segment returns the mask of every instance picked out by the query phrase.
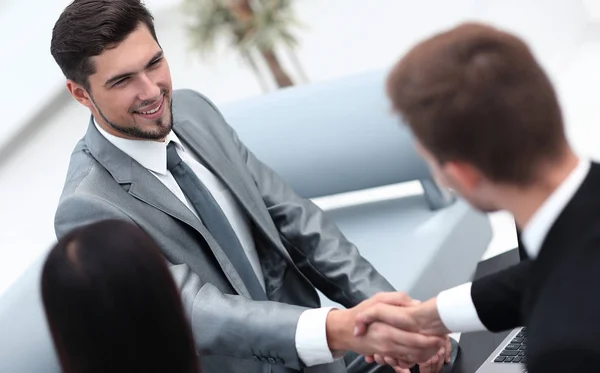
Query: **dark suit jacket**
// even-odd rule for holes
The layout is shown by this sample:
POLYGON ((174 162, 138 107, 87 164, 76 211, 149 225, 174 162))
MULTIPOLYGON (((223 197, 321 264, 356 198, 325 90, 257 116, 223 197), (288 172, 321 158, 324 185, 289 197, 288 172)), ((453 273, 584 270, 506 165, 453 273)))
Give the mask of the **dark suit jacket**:
POLYGON ((550 229, 544 241, 538 257, 534 260, 526 260, 515 266, 473 282, 471 293, 478 315, 485 326, 492 331, 501 331, 523 325, 527 326, 528 345, 527 368, 530 373, 600 372, 600 281, 600 164, 593 163, 587 176, 579 189, 550 229))

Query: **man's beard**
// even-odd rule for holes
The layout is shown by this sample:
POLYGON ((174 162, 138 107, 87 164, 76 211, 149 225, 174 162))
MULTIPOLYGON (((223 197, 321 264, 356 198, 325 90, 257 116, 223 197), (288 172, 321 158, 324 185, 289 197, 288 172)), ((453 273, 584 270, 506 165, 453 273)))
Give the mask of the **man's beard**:
POLYGON ((109 120, 104 114, 100 108, 92 98, 98 112, 102 119, 106 123, 112 128, 122 134, 139 139, 150 140, 155 140, 153 141, 164 139, 171 131, 173 124, 173 119, 172 100, 164 91, 165 103, 168 99, 169 119, 168 123, 164 123, 163 118, 156 119, 155 123, 157 127, 157 131, 145 131, 136 126, 130 127, 123 126, 109 120))

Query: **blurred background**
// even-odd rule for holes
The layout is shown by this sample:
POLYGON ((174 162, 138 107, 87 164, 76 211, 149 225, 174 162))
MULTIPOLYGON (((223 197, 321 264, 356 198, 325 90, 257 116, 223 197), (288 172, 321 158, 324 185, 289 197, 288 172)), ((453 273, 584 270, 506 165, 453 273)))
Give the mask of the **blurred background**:
MULTIPOLYGON (((594 159, 600 159, 600 5, 599 0, 263 0, 146 0, 147 5, 155 17, 157 35, 170 65, 174 88, 192 88, 205 94, 217 104, 239 100, 290 86, 323 81, 373 69, 389 67, 414 43, 433 33, 467 20, 484 21, 516 33, 528 42, 554 81, 563 105, 569 138, 577 151, 594 159), (241 27, 240 19, 251 23, 252 29, 241 27)), ((71 151, 87 128, 89 112, 70 98, 64 86, 64 78, 50 55, 49 48, 52 26, 70 0, 34 1, 0 0, 0 61, 4 89, 0 92, 3 111, 0 129, 0 296, 54 240, 53 217, 63 185, 71 151)), ((501 212, 491 215, 495 235, 486 254, 487 258, 516 246, 514 223, 509 215, 501 212)), ((411 192, 412 185, 399 186, 371 191, 369 196, 352 194, 316 201, 321 205, 341 204, 357 198, 384 198, 388 195, 411 192)))

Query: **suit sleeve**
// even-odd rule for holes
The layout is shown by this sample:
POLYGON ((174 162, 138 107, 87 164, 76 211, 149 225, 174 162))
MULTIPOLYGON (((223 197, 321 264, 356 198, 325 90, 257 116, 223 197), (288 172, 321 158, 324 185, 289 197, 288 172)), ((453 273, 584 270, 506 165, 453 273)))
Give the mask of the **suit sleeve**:
POLYGON ((298 267, 309 280, 330 299, 347 307, 352 307, 378 292, 395 290, 391 284, 375 270, 371 263, 361 256, 356 246, 347 240, 334 223, 328 219, 320 208, 310 201, 297 195, 287 183, 269 167, 263 163, 241 142, 233 129, 225 123, 224 119, 216 107, 207 99, 203 97, 222 119, 229 138, 233 139, 258 189, 283 242, 298 267))
POLYGON ((531 261, 527 260, 514 266, 474 281, 471 288, 471 296, 476 310, 480 320, 488 330, 495 332, 511 329, 523 325, 523 321, 521 313, 522 291, 524 288, 530 271, 531 261))
MULTIPOLYGON (((304 365, 298 356, 295 344, 295 335, 298 321, 305 308, 287 304, 267 301, 263 302, 254 301, 238 295, 224 294, 211 284, 205 283, 186 264, 170 265, 171 272, 181 293, 184 308, 188 314, 198 353, 202 355, 219 355, 245 359, 251 359, 267 363, 284 365, 294 369, 301 369, 304 365)), ((55 218, 55 230, 59 239, 73 228, 106 219, 120 219, 133 222, 131 218, 117 207, 99 198, 87 195, 70 197, 61 202, 55 218)))

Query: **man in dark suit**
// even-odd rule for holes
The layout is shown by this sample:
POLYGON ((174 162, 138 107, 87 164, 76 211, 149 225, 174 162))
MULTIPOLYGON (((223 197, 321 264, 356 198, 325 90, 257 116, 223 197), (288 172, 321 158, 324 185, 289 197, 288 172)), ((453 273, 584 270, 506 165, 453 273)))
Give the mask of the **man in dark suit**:
POLYGON ((181 292, 184 306, 190 317, 193 334, 204 372, 345 372, 352 359, 356 360, 348 370, 376 369, 360 362, 358 357, 344 352, 372 353, 384 346, 395 353, 411 353, 428 358, 435 354, 445 355, 446 339, 396 331, 382 324, 387 333, 382 337, 356 338, 353 334, 353 316, 361 307, 381 300, 375 293, 394 290, 389 284, 311 201, 300 198, 280 177, 253 155, 238 138, 214 104, 199 93, 189 90, 173 90, 168 63, 156 36, 152 16, 139 0, 75 0, 60 16, 53 30, 51 52, 66 78, 66 86, 73 98, 89 109, 91 114, 86 135, 75 147, 55 219, 55 229, 59 239, 75 227, 106 219, 120 219, 132 222, 144 229, 160 245, 181 292), (316 289, 348 308, 343 310, 321 309, 316 289))
POLYGON ((527 369, 531 373, 600 371, 600 302, 595 296, 600 286, 600 165, 576 155, 566 140, 560 106, 550 81, 524 42, 511 34, 481 24, 465 24, 427 39, 416 46, 392 69, 387 82, 387 89, 394 108, 404 119, 414 134, 417 146, 439 180, 457 192, 482 211, 508 210, 513 214, 527 258, 516 266, 473 282, 440 293, 437 297, 412 308, 399 309, 390 305, 377 305, 360 314, 357 319, 360 335, 372 321, 382 321, 400 328, 418 327, 421 332, 430 335, 481 330, 501 331, 525 325, 528 333, 527 369))

